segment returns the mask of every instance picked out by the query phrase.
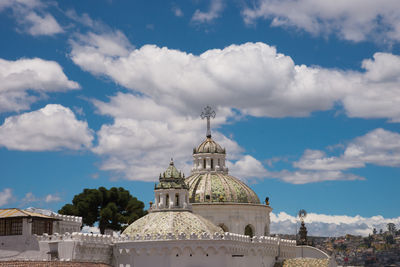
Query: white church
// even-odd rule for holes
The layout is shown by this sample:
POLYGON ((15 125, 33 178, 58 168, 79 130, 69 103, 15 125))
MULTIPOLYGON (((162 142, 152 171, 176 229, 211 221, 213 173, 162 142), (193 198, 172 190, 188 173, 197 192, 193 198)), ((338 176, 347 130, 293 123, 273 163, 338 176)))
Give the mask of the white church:
POLYGON ((59 267, 61 262, 78 263, 92 263, 120 267, 158 266, 163 267, 194 267, 207 266, 218 267, 261 266, 336 266, 334 258, 313 247, 305 246, 296 246, 296 240, 288 240, 270 236, 270 213, 272 209, 267 201, 263 205, 254 191, 239 179, 229 175, 229 171, 226 165, 226 150, 212 139, 210 128, 210 118, 216 115, 208 106, 202 116, 207 119, 207 130, 206 139, 193 150, 193 165, 190 176, 186 178, 174 165, 172 159, 165 172, 161 174, 154 190, 154 200, 151 204, 148 214, 129 225, 120 236, 80 233, 83 218, 61 215, 47 211, 36 210, 0 209, 0 265, 4 262, 27 262, 38 261, 48 263, 47 267, 56 261, 59 267))

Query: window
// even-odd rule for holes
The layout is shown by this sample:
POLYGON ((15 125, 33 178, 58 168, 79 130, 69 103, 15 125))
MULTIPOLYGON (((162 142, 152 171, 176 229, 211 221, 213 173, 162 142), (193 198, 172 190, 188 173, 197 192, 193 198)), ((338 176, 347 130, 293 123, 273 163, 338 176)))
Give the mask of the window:
POLYGON ((249 226, 248 224, 245 228, 244 234, 248 236, 253 237, 254 235, 253 226, 249 224, 249 226))
POLYGON ((169 207, 169 194, 167 194, 166 197, 166 204, 165 204, 168 209, 169 207))
POLYGON ((0 236, 11 235, 22 235, 22 218, 15 218, 11 219, 7 218, 8 219, 0 219, 0 236))
POLYGON ((180 194, 176 193, 175 198, 175 206, 179 206, 179 195, 180 194))
POLYGON ((215 169, 214 168, 213 158, 212 160, 211 158, 211 170, 215 169))
POLYGON ((51 222, 53 221, 34 218, 32 222, 32 234, 42 235, 43 233, 52 234, 52 229, 53 223, 51 222))
POLYGON ((218 159, 217 163, 218 161, 218 166, 222 166, 220 164, 220 159, 218 159))
POLYGON ((206 159, 203 160, 203 166, 205 170, 206 168, 206 159))

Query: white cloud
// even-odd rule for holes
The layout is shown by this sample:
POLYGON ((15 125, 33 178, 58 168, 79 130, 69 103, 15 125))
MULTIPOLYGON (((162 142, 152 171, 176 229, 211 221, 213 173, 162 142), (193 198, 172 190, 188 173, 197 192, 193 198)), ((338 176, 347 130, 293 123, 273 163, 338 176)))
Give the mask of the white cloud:
POLYGON ((60 196, 59 196, 55 194, 48 194, 44 199, 46 203, 57 202, 61 201, 61 200, 60 196))
POLYGON ((172 9, 172 11, 176 17, 182 17, 184 15, 182 10, 181 8, 177 6, 173 6, 172 9))
POLYGON ((30 24, 31 25, 27 28, 27 32, 32 35, 36 36, 37 35, 52 35, 63 32, 63 30, 52 15, 47 13, 42 16, 41 16, 34 12, 31 12, 25 16, 26 23, 30 24))
POLYGON ((204 103, 222 107, 239 109, 241 113, 254 116, 283 117, 290 116, 294 117, 307 116, 312 112, 332 109, 336 103, 340 103, 349 117, 376 118, 387 118, 392 121, 400 121, 400 79, 400 56, 386 53, 376 53, 373 58, 364 60, 362 64, 364 72, 327 69, 315 66, 296 65, 290 57, 276 52, 275 48, 262 43, 248 43, 240 45, 232 45, 222 49, 209 50, 198 56, 180 51, 152 45, 146 45, 138 49, 128 48, 127 38, 120 38, 95 35, 97 38, 82 38, 72 41, 71 59, 80 67, 96 75, 107 76, 117 83, 135 92, 139 92, 168 106, 193 114, 199 110, 204 103), (98 43, 105 43, 107 47, 119 47, 111 52, 98 43), (105 37, 108 41, 96 41, 105 37), (388 67, 379 68, 383 65, 388 67))
MULTIPOLYGON (((157 174, 165 170, 172 156, 177 167, 189 175, 191 164, 190 160, 193 147, 199 144, 205 136, 205 122, 200 120, 199 116, 191 116, 159 103, 149 98, 127 94, 120 93, 110 98, 110 102, 93 101, 100 113, 114 118, 113 124, 103 125, 98 132, 98 145, 93 148, 94 152, 105 157, 101 169, 121 173, 126 179, 152 181, 159 179, 157 174)), ((215 131, 219 124, 224 123, 227 117, 231 114, 229 110, 217 109, 218 115, 213 122, 213 138, 228 150, 232 159, 240 157, 241 149, 235 142, 215 131)))
POLYGON ((11 9, 16 20, 22 29, 22 31, 26 32, 34 36, 43 35, 52 35, 64 32, 63 28, 59 24, 56 20, 50 13, 46 12, 47 5, 43 2, 39 0, 17 0, 13 1, 9 0, 4 0, 0 5, 0 12, 8 8, 11 9))
POLYGON ((245 180, 250 179, 267 177, 271 175, 271 173, 265 169, 261 162, 249 155, 244 155, 244 156, 235 162, 233 163, 229 162, 228 165, 231 174, 245 180))
POLYGON ((37 58, 31 59, 20 59, 15 61, 11 61, 0 59, 0 112, 11 111, 17 111, 29 108, 31 103, 41 97, 45 97, 46 93, 80 89, 79 84, 73 81, 69 80, 58 63, 53 61, 49 61, 37 58), (36 94, 29 93, 29 90, 33 90, 36 94))
MULTIPOLYGON (((358 215, 353 217, 344 215, 329 215, 312 213, 308 213, 305 219, 306 226, 308 231, 308 235, 315 236, 343 236, 347 234, 359 235, 366 236, 372 233, 373 228, 387 230, 387 224, 391 222, 397 224, 395 225, 400 226, 400 217, 394 218, 385 218, 381 216, 363 217, 358 215)), ((298 219, 294 216, 292 216, 284 212, 281 212, 277 214, 271 212, 271 233, 291 234, 295 234, 299 227, 300 223, 298 219)))
POLYGON ((305 170, 324 170, 333 171, 344 170, 352 168, 358 168, 363 167, 367 164, 372 164, 380 166, 400 167, 400 134, 382 129, 380 128, 373 130, 362 136, 356 138, 348 143, 344 150, 343 154, 337 156, 327 157, 324 152, 316 150, 306 150, 300 160, 294 163, 295 167, 305 170))
POLYGON ((64 148, 76 150, 91 147, 91 143, 93 139, 92 132, 88 127, 87 122, 77 120, 74 114, 70 109, 57 104, 47 104, 44 108, 34 111, 6 118, 4 123, 0 127, 0 145, 6 147, 11 150, 37 151, 54 150, 58 150, 64 148))
POLYGON ((258 0, 256 5, 251 7, 247 7, 242 10, 244 21, 248 24, 254 23, 255 20, 261 18, 271 20, 271 26, 280 27, 293 27, 301 29, 314 35, 322 35, 337 34, 339 38, 356 42, 371 39, 386 42, 398 42, 400 39, 400 14, 394 11, 400 9, 400 2, 395 0, 385 0, 381 1, 369 0, 358 0, 348 1, 344 0, 336 1, 302 0, 297 1, 289 0, 258 0))
POLYGON ((193 22, 202 23, 209 23, 220 17, 221 14, 224 8, 224 1, 222 0, 210 0, 210 6, 208 11, 206 12, 201 11, 197 9, 194 14, 193 13, 192 20, 193 22))
POLYGON ((0 206, 3 206, 9 203, 13 197, 12 192, 13 191, 9 188, 4 188, 3 191, 0 192, 0 206))
MULTIPOLYGON (((89 33, 87 38, 79 37, 71 42, 72 46, 71 59, 83 69, 96 75, 107 76, 117 83, 131 90, 134 94, 116 94, 109 103, 96 102, 100 113, 114 117, 114 124, 104 125, 99 132, 99 145, 94 151, 108 158, 103 168, 107 170, 119 170, 131 177, 140 173, 144 177, 150 177, 158 167, 158 163, 146 172, 145 168, 137 172, 143 162, 155 162, 168 161, 149 155, 161 147, 171 154, 180 154, 177 158, 185 170, 189 169, 188 157, 178 153, 178 149, 186 153, 199 135, 200 128, 193 128, 193 124, 198 122, 198 114, 205 103, 219 108, 217 125, 226 123, 227 117, 234 116, 231 110, 236 109, 241 114, 272 117, 307 116, 314 111, 331 109, 335 103, 341 103, 349 117, 380 117, 387 118, 393 121, 400 120, 400 83, 396 75, 400 70, 400 57, 390 54, 376 53, 373 59, 365 59, 362 65, 366 72, 332 70, 314 66, 296 65, 291 58, 277 52, 275 48, 262 43, 250 43, 209 50, 198 56, 175 50, 148 45, 135 50, 123 34, 105 35, 89 33), (126 144, 133 139, 142 141, 134 141, 129 149, 135 152, 122 157, 115 154, 128 150, 126 144), (178 136, 184 145, 178 148, 171 140, 171 136, 178 136), (175 129, 194 129, 191 133, 183 134, 175 129), (369 109, 372 99, 374 103, 374 109, 369 109), (391 67, 381 68, 378 67, 387 64, 391 67), (145 158, 138 150, 145 151, 145 158)), ((298 165, 302 169, 291 171, 269 172, 256 159, 239 152, 230 164, 231 170, 246 179, 257 176, 261 178, 274 177, 290 183, 303 183, 330 180, 361 180, 365 178, 342 172, 341 165, 362 167, 361 163, 352 161, 338 162, 333 159, 324 159, 330 167, 319 169, 313 168, 309 170, 298 165)), ((223 136, 223 139, 233 141, 223 136)), ((239 147, 236 143, 233 147, 239 147)))

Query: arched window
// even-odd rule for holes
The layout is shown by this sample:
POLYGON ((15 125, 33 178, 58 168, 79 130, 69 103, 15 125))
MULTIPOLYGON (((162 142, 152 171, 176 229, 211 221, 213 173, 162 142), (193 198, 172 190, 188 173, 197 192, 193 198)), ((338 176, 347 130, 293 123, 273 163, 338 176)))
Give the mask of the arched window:
POLYGON ((168 207, 169 209, 169 194, 167 194, 166 197, 166 205, 165 203, 167 209, 168 207))
POLYGON ((253 226, 249 224, 245 227, 244 234, 251 237, 255 236, 254 235, 254 233, 253 226))
POLYGON ((206 159, 203 160, 203 166, 205 170, 206 168, 206 159))
POLYGON ((212 158, 211 160, 211 170, 215 169, 214 168, 214 163, 212 158))
POLYGON ((176 193, 175 198, 175 206, 179 206, 179 195, 180 194, 176 193))
POLYGON ((227 226, 224 224, 222 223, 218 225, 224 232, 229 232, 229 230, 227 226))

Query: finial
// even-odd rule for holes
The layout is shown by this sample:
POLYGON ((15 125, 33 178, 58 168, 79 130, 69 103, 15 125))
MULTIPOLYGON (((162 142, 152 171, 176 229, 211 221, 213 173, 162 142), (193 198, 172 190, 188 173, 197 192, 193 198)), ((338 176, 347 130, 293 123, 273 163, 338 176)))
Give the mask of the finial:
POLYGON ((173 158, 171 156, 170 165, 173 166, 174 165, 173 158))
POLYGON ((210 138, 211 136, 210 122, 210 118, 215 118, 216 114, 214 110, 209 106, 208 105, 203 109, 205 110, 201 113, 201 117, 202 119, 206 118, 207 120, 207 132, 206 134, 207 138, 210 138))

